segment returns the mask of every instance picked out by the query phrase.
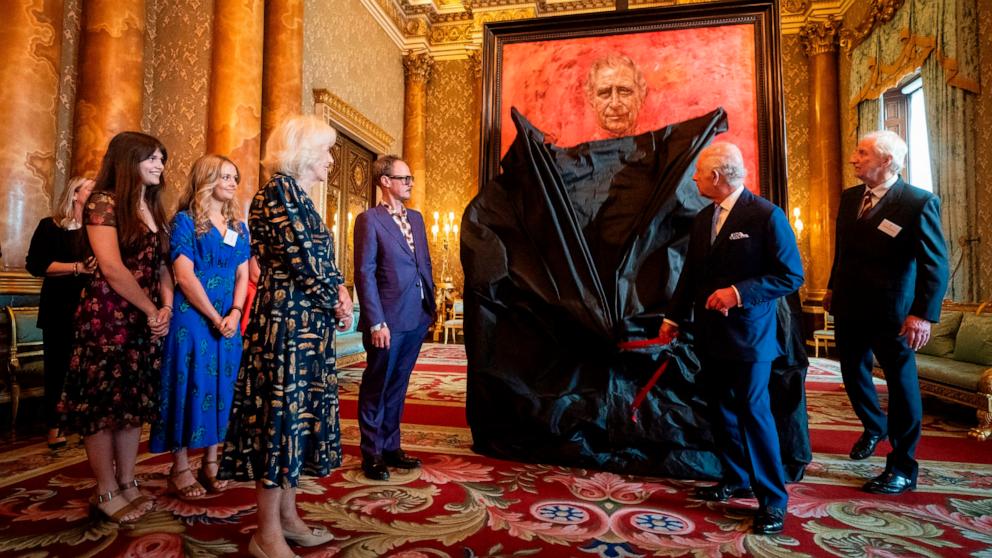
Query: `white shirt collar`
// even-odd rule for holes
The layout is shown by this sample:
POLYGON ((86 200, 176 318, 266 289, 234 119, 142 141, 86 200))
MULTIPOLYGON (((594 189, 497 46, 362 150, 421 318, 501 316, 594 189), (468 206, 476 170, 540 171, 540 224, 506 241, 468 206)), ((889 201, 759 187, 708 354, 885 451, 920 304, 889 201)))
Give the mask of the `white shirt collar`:
POLYGON ((722 209, 728 213, 730 212, 738 200, 742 193, 744 189, 743 185, 739 186, 722 201, 718 204, 722 209))
POLYGON ((878 185, 873 188, 868 188, 872 193, 873 198, 879 200, 886 195, 891 188, 898 181, 899 177, 898 172, 881 184, 878 185))

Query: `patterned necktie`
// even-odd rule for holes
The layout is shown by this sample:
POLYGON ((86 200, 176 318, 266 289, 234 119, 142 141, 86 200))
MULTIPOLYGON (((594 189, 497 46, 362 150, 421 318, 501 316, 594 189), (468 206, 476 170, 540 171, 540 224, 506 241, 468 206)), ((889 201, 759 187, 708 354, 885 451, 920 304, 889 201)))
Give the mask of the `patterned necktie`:
POLYGON ((866 188, 865 193, 863 197, 862 203, 857 218, 860 220, 866 217, 867 213, 871 210, 872 206, 872 193, 871 189, 866 188))

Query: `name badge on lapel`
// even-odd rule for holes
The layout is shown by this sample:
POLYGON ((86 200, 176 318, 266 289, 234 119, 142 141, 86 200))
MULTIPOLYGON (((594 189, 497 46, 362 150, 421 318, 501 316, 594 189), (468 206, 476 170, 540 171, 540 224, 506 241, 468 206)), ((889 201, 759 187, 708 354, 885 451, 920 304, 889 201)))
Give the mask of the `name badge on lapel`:
POLYGON ((879 230, 891 237, 895 238, 899 234, 902 229, 902 227, 892 222, 887 219, 883 219, 883 220, 878 227, 878 231, 879 230))
POLYGON ((234 231, 228 228, 224 237, 223 243, 227 245, 233 247, 236 245, 238 238, 238 234, 234 231))
POLYGON ((742 232, 737 231, 739 232, 734 232, 729 235, 729 240, 737 240, 749 238, 749 234, 742 232))

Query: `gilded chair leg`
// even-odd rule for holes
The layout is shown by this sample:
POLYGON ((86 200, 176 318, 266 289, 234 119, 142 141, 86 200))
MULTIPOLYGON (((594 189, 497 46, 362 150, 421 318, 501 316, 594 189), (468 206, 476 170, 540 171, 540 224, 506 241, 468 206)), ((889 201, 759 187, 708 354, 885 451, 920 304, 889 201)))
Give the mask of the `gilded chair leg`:
POLYGON ((979 441, 984 441, 992 437, 992 413, 979 410, 977 411, 978 425, 969 431, 969 436, 979 441))

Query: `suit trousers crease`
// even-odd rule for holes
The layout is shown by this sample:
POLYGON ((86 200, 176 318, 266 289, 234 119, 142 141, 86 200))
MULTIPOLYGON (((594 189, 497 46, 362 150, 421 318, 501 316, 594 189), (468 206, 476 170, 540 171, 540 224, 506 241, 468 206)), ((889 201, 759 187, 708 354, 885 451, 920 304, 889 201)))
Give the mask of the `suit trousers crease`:
POLYGON ((922 429, 922 405, 915 356, 903 337, 898 336, 899 325, 873 323, 863 320, 835 317, 836 342, 845 388, 854 410, 868 433, 875 435, 887 435, 893 448, 887 459, 887 469, 914 480, 917 476, 918 464, 914 457, 922 429), (881 407, 872 378, 873 354, 883 370, 888 390, 888 417, 881 407))
POLYGON ((363 332, 363 340, 367 353, 367 367, 363 373, 359 391, 359 422, 361 439, 360 446, 363 457, 382 454, 400 449, 400 424, 410 377, 427 331, 427 326, 423 325, 411 331, 391 333, 390 347, 386 349, 377 348, 372 345, 370 332, 363 332))
POLYGON ((721 459, 725 470, 723 482, 737 486, 751 486, 762 509, 773 508, 786 509, 788 501, 777 428, 771 410, 768 388, 771 372, 771 362, 709 361, 707 365, 722 388, 719 394, 718 410, 724 428, 716 430, 721 459))

